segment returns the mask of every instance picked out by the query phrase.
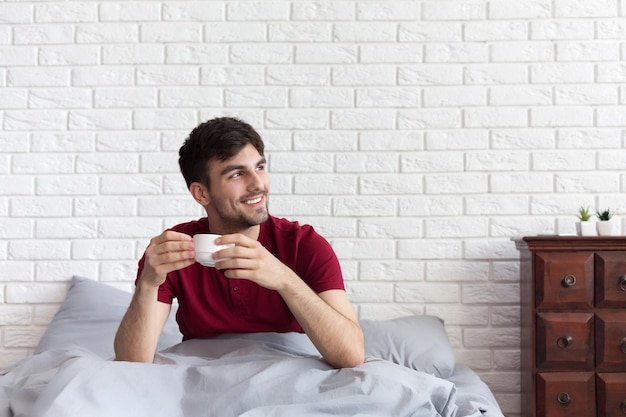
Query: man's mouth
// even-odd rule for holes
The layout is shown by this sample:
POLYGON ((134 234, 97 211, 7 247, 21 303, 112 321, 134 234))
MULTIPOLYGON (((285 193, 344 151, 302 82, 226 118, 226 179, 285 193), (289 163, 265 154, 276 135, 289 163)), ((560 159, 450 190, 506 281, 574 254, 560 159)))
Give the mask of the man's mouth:
POLYGON ((255 198, 248 199, 243 201, 244 204, 251 205, 257 204, 261 202, 263 198, 263 196, 262 195, 255 198))

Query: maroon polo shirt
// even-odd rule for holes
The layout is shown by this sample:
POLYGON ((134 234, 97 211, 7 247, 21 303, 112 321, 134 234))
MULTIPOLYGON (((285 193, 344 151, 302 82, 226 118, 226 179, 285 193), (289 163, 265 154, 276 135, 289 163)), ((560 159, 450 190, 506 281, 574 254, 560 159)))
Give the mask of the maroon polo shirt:
MULTIPOLYGON (((276 291, 266 289, 248 280, 226 278, 222 271, 195 263, 189 267, 169 273, 166 280, 159 288, 158 301, 171 304, 174 298, 178 299, 179 306, 176 318, 184 340, 195 338, 206 338, 225 333, 280 332, 304 332, 282 298, 276 291)), ((259 242, 281 261, 290 268, 317 293, 334 289, 345 290, 339 262, 329 243, 310 226, 271 216, 260 227, 259 242)), ((177 225, 171 229, 193 236, 198 233, 209 233, 208 218, 177 225)), ((141 257, 137 278, 141 273, 145 259, 141 257)))

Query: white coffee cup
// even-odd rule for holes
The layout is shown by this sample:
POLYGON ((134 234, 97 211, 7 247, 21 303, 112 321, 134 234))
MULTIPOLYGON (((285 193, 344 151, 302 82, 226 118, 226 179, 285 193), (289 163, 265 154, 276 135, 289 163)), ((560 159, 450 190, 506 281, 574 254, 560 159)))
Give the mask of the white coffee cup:
POLYGON ((235 246, 234 244, 219 245, 215 244, 215 240, 222 236, 217 234, 197 234, 193 236, 196 254, 195 258, 197 262, 205 266, 214 267, 216 262, 224 259, 215 260, 212 256, 214 252, 227 248, 235 246))

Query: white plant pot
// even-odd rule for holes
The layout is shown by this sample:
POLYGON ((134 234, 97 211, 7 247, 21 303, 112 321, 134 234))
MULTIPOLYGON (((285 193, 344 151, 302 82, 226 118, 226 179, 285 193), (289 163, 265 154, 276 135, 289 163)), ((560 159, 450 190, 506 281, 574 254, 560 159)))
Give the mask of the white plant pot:
POLYGON ((577 234, 580 236, 597 236, 598 232, 597 233, 596 223, 594 222, 586 221, 582 222, 583 221, 576 223, 577 234))
POLYGON ((600 222, 596 222, 596 226, 598 235, 601 236, 612 236, 613 234, 613 223, 610 221, 598 221, 600 222))

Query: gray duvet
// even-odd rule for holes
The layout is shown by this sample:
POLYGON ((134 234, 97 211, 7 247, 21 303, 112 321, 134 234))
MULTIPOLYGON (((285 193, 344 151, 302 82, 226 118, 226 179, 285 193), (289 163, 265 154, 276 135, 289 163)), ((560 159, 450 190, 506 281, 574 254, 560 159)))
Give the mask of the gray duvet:
POLYGON ((488 396, 468 392, 458 393, 454 382, 381 359, 368 358, 364 364, 350 369, 334 369, 322 360, 306 335, 293 333, 283 334, 232 335, 210 340, 188 340, 158 353, 153 364, 118 362, 104 359, 86 350, 76 348, 48 350, 21 361, 0 378, 0 416, 81 416, 169 416, 248 416, 399 416, 501 416, 499 409, 488 396))
POLYGON ((361 416, 398 417, 402 416, 503 417, 490 389, 469 367, 456 363, 442 319, 432 316, 409 316, 386 320, 361 320, 365 341, 366 363, 351 369, 332 369, 321 357, 306 335, 294 333, 262 333, 243 335, 224 335, 213 339, 181 341, 181 336, 172 314, 162 334, 153 364, 113 362, 113 338, 130 299, 130 294, 83 277, 74 277, 65 300, 41 339, 33 355, 19 362, 0 375, 0 417, 77 417, 276 416, 361 416))

